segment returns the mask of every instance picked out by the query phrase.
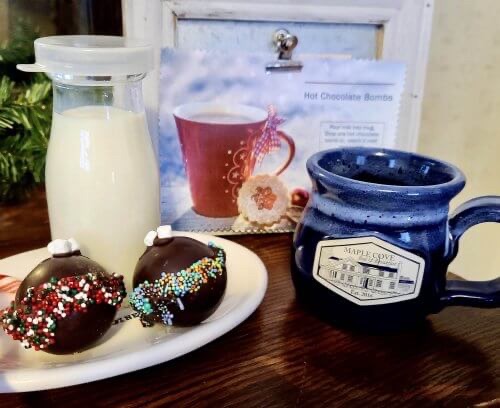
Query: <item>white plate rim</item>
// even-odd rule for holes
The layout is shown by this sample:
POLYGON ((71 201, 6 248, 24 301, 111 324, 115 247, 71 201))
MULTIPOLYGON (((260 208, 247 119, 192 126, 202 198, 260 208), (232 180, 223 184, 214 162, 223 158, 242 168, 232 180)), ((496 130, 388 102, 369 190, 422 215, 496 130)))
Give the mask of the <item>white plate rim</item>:
MULTIPOLYGON (((133 356, 136 362, 131 369, 128 358, 111 357, 88 362, 81 362, 62 367, 42 368, 33 369, 25 368, 0 371, 0 393, 8 393, 36 391, 59 388, 91 382, 109 378, 161 364, 191 352, 222 336, 246 320, 258 307, 261 303, 267 290, 268 278, 266 267, 260 258, 252 251, 241 245, 223 238, 198 233, 174 232, 174 235, 182 235, 191 237, 204 242, 212 241, 222 246, 228 253, 237 249, 245 251, 255 259, 255 290, 242 302, 232 310, 215 321, 196 326, 171 340, 153 345, 146 349, 132 351, 130 357, 133 356), (178 351, 178 347, 172 347, 178 343, 182 343, 182 350, 178 351), (114 363, 110 369, 110 362, 114 363)), ((0 260, 0 262, 12 262, 17 257, 41 250, 39 249, 28 251, 0 260)))

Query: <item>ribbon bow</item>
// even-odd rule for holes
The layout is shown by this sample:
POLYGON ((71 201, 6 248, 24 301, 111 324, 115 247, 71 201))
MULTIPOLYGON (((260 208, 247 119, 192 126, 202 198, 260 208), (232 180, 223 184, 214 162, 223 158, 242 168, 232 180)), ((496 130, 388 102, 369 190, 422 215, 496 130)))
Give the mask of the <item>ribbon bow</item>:
POLYGON ((268 117, 265 125, 262 134, 256 142, 254 149, 254 156, 256 159, 257 164, 260 164, 266 155, 274 151, 279 150, 281 146, 281 142, 278 134, 277 127, 285 121, 284 119, 278 116, 275 107, 269 104, 268 111, 268 117))

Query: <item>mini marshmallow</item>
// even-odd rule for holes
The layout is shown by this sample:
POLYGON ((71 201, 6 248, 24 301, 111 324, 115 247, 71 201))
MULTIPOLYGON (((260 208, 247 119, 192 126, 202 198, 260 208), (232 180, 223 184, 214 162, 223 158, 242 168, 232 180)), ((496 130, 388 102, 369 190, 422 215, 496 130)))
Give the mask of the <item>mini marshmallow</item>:
POLYGON ((69 240, 61 239, 57 239, 50 242, 47 247, 48 250, 51 255, 57 255, 68 254, 72 252, 72 246, 70 241, 69 240))
POLYGON ((80 246, 78 242, 73 238, 69 238, 68 242, 69 241, 71 245, 71 248, 72 252, 78 251, 80 250, 80 246))
POLYGON ((172 229, 171 225, 162 225, 164 226, 160 226, 157 228, 158 238, 162 239, 164 238, 168 238, 172 237, 172 229))
POLYGON ((144 244, 149 247, 153 245, 154 240, 157 236, 157 232, 155 231, 149 231, 146 235, 144 239, 144 244))

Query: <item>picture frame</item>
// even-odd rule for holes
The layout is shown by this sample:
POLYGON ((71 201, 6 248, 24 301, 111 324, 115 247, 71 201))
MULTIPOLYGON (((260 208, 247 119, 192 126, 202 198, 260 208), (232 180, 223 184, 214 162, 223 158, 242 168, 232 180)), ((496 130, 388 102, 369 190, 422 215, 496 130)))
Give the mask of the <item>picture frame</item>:
POLYGON ((398 148, 413 151, 417 147, 422 103, 432 24, 434 0, 277 0, 272 3, 262 0, 122 0, 124 30, 125 36, 146 39, 153 43, 155 58, 155 66, 144 82, 145 103, 150 131, 155 145, 158 140, 158 114, 160 59, 161 49, 165 47, 176 47, 178 22, 182 19, 211 20, 297 22, 311 22, 341 24, 368 24, 380 27, 377 43, 377 59, 400 61, 407 63, 406 86, 402 98, 398 131, 398 148))

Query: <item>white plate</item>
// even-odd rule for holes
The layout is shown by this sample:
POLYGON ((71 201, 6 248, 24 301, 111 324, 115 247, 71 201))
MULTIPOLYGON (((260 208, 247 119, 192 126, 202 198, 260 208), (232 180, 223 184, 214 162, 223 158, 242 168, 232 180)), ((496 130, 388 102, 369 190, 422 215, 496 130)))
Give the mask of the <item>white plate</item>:
MULTIPOLYGON (((85 383, 114 376, 159 364, 188 353, 208 343, 229 331, 246 319, 261 304, 267 285, 267 273, 264 265, 257 255, 240 245, 224 239, 206 235, 190 233, 182 233, 206 243, 212 241, 226 249, 228 279, 226 292, 222 303, 213 315, 205 322, 192 328, 177 328, 158 325, 152 328, 143 328, 138 319, 129 317, 133 311, 128 307, 123 307, 119 312, 117 317, 127 316, 128 320, 124 318, 122 323, 115 324, 95 347, 78 354, 60 356, 23 349, 19 342, 13 340, 4 333, 0 331, 0 392, 19 392, 49 389, 85 383)), ((0 260, 0 274, 10 275, 22 278, 39 262, 48 256, 46 249, 38 249, 0 260)))

